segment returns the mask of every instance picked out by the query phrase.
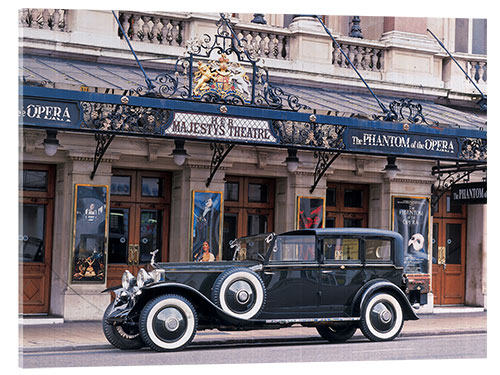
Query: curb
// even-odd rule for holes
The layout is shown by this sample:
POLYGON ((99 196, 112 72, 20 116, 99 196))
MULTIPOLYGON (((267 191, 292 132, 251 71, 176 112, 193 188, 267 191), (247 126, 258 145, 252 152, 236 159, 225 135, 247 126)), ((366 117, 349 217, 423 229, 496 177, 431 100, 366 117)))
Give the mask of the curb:
MULTIPOLYGON (((250 338, 230 339, 211 341, 200 341, 191 343, 188 347, 198 347, 220 345, 222 340, 224 346, 245 345, 270 344, 274 344, 286 342, 288 344, 297 344, 309 342, 321 342, 326 343, 326 341, 320 337, 300 337, 294 338, 281 337, 277 338, 250 338)), ((53 347, 49 346, 45 347, 33 347, 27 348, 19 347, 19 354, 50 352, 63 352, 80 351, 103 350, 116 349, 110 344, 87 344, 79 345, 72 345, 53 347)), ((478 334, 487 333, 487 329, 474 329, 470 330, 427 331, 421 332, 403 332, 397 337, 413 337, 432 336, 449 335, 472 334, 478 334)), ((358 334, 353 337, 363 338, 363 336, 358 334)))

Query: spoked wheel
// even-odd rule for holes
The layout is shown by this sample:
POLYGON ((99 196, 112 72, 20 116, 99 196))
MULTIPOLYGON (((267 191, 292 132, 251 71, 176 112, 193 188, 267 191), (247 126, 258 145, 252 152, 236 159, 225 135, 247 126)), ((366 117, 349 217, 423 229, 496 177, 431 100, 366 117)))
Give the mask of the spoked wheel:
POLYGON ((195 336, 197 328, 197 315, 195 310, 191 303, 184 297, 177 295, 164 295, 156 298, 148 302, 143 309, 140 316, 139 327, 141 336, 145 343, 153 349, 157 351, 169 351, 180 350, 189 344, 195 336))
POLYGON ((395 338, 401 331, 404 322, 402 309, 400 304, 394 296, 386 293, 379 293, 370 297, 362 308, 360 326, 364 336, 373 341, 389 341, 395 338))
POLYGON ((332 325, 323 325, 316 327, 318 332, 324 339, 334 343, 344 342, 351 338, 357 330, 357 326, 353 324, 347 324, 341 325, 336 326, 332 325))
POLYGON ((137 326, 127 324, 120 326, 115 326, 106 322, 106 318, 110 313, 113 307, 113 303, 111 303, 105 311, 103 319, 103 332, 107 340, 114 346, 120 349, 125 350, 129 350, 138 349, 142 348, 145 344, 140 336, 139 330, 137 326))

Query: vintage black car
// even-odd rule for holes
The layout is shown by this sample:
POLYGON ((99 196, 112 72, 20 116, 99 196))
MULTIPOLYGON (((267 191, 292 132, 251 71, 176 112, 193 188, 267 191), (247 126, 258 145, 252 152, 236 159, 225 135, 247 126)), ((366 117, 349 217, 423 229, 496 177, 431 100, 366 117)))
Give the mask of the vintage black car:
POLYGON ((323 338, 331 342, 348 341, 359 327, 365 337, 373 341, 386 341, 394 339, 401 331, 404 321, 418 319, 407 297, 407 281, 403 271, 404 254, 403 239, 399 233, 385 230, 353 228, 296 230, 278 235, 273 233, 240 238, 232 242, 235 252, 233 261, 189 263, 154 263, 154 254, 148 271, 141 269, 135 278, 128 270, 123 274, 121 287, 108 288, 116 293, 116 298, 106 310, 103 320, 104 333, 109 342, 119 349, 136 349, 146 345, 157 351, 170 351, 182 349, 190 343, 198 330, 214 329, 227 330, 277 329, 297 324, 314 327, 323 338))

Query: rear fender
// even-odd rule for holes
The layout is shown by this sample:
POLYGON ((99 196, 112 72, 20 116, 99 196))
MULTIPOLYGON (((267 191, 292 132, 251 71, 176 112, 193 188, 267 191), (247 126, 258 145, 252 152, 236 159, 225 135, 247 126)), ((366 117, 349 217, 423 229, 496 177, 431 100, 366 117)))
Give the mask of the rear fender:
POLYGON ((361 308, 367 299, 376 292, 385 292, 390 294, 397 298, 401 305, 405 320, 417 320, 419 319, 403 291, 394 284, 385 280, 373 280, 372 282, 368 283, 361 289, 357 293, 353 300, 352 310, 353 316, 359 316, 361 308))

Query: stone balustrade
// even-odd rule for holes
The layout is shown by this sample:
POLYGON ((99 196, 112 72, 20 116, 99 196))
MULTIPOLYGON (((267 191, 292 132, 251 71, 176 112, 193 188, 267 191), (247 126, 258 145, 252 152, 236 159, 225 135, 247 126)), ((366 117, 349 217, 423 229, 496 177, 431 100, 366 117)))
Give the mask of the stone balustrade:
MULTIPOLYGON (((384 49, 380 47, 375 47, 371 45, 352 44, 352 43, 345 41, 344 42, 339 38, 338 42, 340 46, 349 59, 358 70, 375 71, 379 72, 384 70, 384 49)), ((336 67, 347 68, 351 68, 347 60, 338 47, 334 43, 332 54, 332 64, 336 67)))
POLYGON ((477 59, 479 60, 467 60, 466 63, 467 68, 466 70, 471 78, 477 83, 487 83, 487 61, 477 59))
POLYGON ((238 37, 242 42, 242 44, 251 49, 255 56, 282 60, 290 60, 290 38, 288 30, 284 29, 275 30, 271 30, 267 27, 263 30, 256 29, 252 24, 247 27, 241 24, 235 26, 238 37))
POLYGON ((23 27, 41 29, 60 31, 67 31, 67 19, 68 11, 63 9, 47 9, 27 8, 19 9, 19 25, 23 27))
MULTIPOLYGON (((152 14, 133 12, 120 11, 119 18, 125 32, 130 40, 139 41, 155 44, 166 45, 185 46, 186 39, 185 34, 186 29, 184 20, 170 16, 164 15, 152 14)), ((121 32, 119 29, 119 36, 123 37, 121 32)))

